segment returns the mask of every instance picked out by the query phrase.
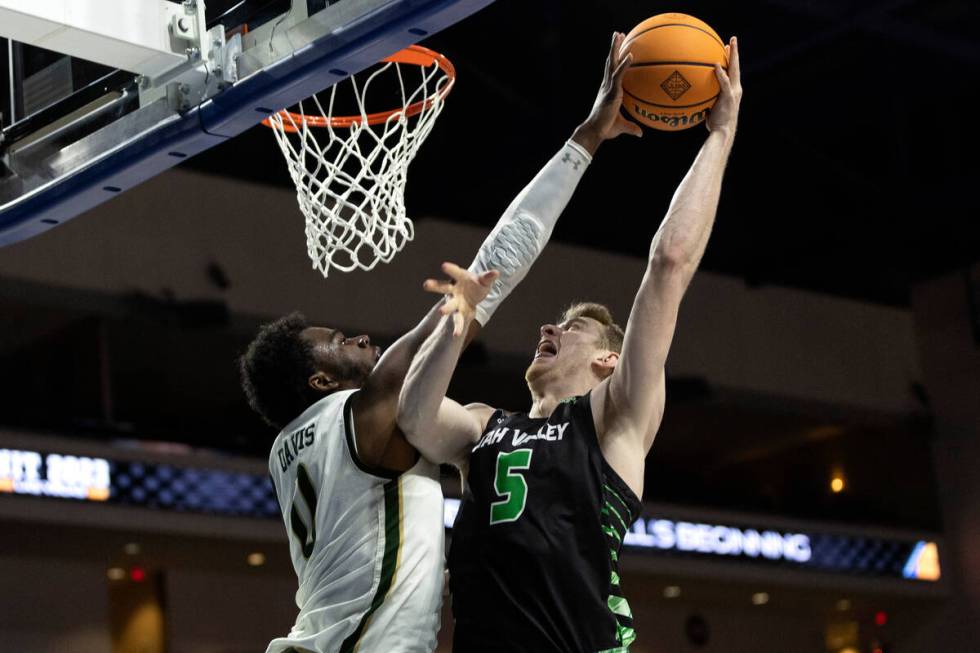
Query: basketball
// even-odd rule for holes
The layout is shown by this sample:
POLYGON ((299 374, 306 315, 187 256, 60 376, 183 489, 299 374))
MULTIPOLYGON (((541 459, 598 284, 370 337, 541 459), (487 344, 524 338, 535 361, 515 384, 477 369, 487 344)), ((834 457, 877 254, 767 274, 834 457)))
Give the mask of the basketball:
POLYGON ((665 13, 647 19, 632 29, 623 42, 623 56, 632 53, 633 60, 623 79, 623 103, 627 112, 640 123, 651 128, 668 131, 679 131, 704 122, 720 91, 713 65, 720 64, 727 71, 728 57, 724 42, 711 27, 699 19, 680 13, 665 13))

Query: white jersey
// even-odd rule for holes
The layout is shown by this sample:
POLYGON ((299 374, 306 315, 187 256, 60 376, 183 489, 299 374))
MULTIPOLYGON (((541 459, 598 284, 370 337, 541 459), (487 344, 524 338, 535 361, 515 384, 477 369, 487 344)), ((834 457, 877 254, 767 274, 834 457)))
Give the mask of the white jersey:
POLYGON ((359 651, 365 653, 433 652, 439 624, 444 572, 443 502, 437 467, 422 458, 411 470, 398 474, 369 469, 358 459, 350 406, 355 390, 333 393, 307 409, 277 436, 269 459, 270 471, 287 531, 292 562, 299 581, 296 602, 300 612, 289 636, 271 641, 266 653, 334 653, 359 651))

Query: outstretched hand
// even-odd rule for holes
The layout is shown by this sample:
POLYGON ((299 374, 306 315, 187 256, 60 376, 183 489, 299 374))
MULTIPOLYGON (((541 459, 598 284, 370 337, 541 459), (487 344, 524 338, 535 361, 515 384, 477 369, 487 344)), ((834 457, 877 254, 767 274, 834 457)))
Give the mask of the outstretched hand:
POLYGON ((606 62, 604 76, 589 117, 577 130, 573 138, 593 154, 602 141, 612 139, 624 133, 641 138, 643 132, 640 126, 624 117, 620 111, 623 97, 622 80, 633 59, 632 53, 623 54, 624 34, 615 31, 606 62))
POLYGON ((706 126, 711 131, 722 129, 734 133, 737 124, 739 107, 742 96, 738 43, 736 38, 732 37, 727 48, 729 56, 729 68, 727 73, 720 65, 715 64, 715 73, 720 86, 720 94, 707 119, 706 126))
POLYGON ((442 271, 452 279, 444 282, 428 278, 422 286, 426 291, 446 296, 446 301, 439 311, 444 315, 452 315, 454 323, 454 336, 459 337, 465 334, 467 324, 474 316, 477 305, 486 297, 499 275, 497 271, 491 270, 478 275, 451 263, 447 262, 442 264, 442 271))

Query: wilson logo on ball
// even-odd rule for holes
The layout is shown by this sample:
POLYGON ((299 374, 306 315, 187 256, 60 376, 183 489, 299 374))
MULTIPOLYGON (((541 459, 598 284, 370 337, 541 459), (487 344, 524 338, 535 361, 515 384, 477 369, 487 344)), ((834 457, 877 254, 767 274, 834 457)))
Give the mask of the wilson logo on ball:
POLYGON ((658 113, 649 111, 644 107, 634 102, 631 106, 632 110, 635 114, 644 118, 647 124, 655 126, 659 124, 665 128, 673 130, 686 128, 703 122, 708 116, 710 109, 703 109, 697 112, 688 114, 669 112, 658 113))
POLYGON ((672 74, 663 81, 660 85, 664 92, 674 100, 678 100, 685 93, 691 88, 691 84, 681 75, 679 71, 675 70, 672 74))

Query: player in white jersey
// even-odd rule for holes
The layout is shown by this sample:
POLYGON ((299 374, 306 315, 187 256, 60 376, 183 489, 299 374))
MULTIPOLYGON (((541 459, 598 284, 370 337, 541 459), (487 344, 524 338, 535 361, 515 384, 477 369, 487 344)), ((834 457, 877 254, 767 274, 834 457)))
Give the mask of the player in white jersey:
POLYGON ((442 496, 437 467, 422 458, 405 473, 366 466, 359 455, 350 410, 356 391, 347 389, 330 394, 308 408, 276 438, 270 460, 270 470, 289 530, 290 551, 300 584, 295 600, 302 610, 289 637, 273 641, 268 650, 333 651, 427 651, 434 649, 442 591, 443 561, 442 496))
MULTIPOLYGON (((444 314, 454 313, 457 306, 447 298, 432 308, 416 327, 393 344, 383 356, 367 336, 347 337, 337 329, 310 325, 301 314, 294 313, 264 326, 241 359, 242 385, 253 409, 279 431, 268 462, 287 531, 291 556, 299 584, 295 599, 300 612, 289 635, 271 641, 266 653, 330 653, 354 651, 369 653, 430 652, 435 648, 443 584, 444 546, 442 498, 437 467, 421 457, 395 425, 400 390, 414 355, 444 314)), ((479 304, 467 338, 472 337, 526 273, 543 248, 591 159, 580 143, 592 133, 599 114, 616 110, 611 94, 616 86, 607 74, 591 115, 510 205, 480 249, 469 270, 478 272, 489 293, 479 304)), ((624 122, 623 132, 639 135, 639 128, 624 122)))

